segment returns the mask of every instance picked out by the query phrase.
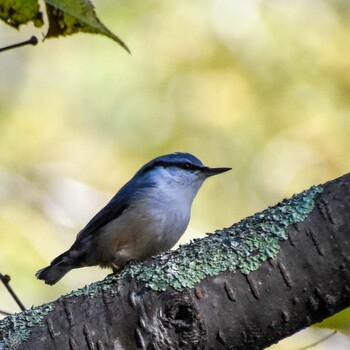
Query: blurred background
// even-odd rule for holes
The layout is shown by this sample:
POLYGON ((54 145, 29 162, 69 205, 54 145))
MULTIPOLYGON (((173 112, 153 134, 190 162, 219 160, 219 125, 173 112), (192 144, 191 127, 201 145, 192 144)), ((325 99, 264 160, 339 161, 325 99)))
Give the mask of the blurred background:
MULTIPOLYGON (((101 36, 80 34, 65 38, 47 40, 35 47, 26 47, 0 53, 0 272, 12 276, 12 286, 27 307, 56 299, 61 295, 104 277, 110 271, 88 268, 72 271, 57 286, 49 287, 34 278, 34 273, 71 245, 80 229, 143 164, 155 156, 176 151, 190 151, 208 165, 233 167, 233 171, 206 182, 195 201, 190 225, 181 243, 229 225, 315 184, 326 182, 350 171, 350 2, 346 0, 302 0, 293 2, 282 0, 203 0, 199 1, 106 0, 94 2, 101 20, 127 43, 132 52, 131 57, 112 41, 101 36)), ((314 349, 349 349, 350 313, 348 309, 322 325, 342 331, 314 349)), ((0 22, 0 47, 26 40, 35 33, 41 39, 46 30, 26 26, 19 32, 0 22)), ((328 329, 312 328, 282 342, 272 349, 293 349, 305 346, 332 332, 328 329)), ((17 312, 18 308, 0 284, 0 311, 17 312)))

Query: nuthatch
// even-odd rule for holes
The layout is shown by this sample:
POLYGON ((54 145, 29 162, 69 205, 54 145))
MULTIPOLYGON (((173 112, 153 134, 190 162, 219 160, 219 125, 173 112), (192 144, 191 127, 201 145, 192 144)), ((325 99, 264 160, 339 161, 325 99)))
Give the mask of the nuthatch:
POLYGON ((102 210, 95 215, 92 219, 78 234, 76 239, 71 248, 54 259, 49 266, 38 271, 35 276, 39 279, 44 280, 46 284, 52 285, 59 281, 66 273, 75 268, 97 265, 104 267, 111 267, 114 271, 118 271, 130 261, 142 261, 167 250, 173 247, 183 234, 189 223, 192 203, 200 187, 207 178, 227 171, 232 168, 211 168, 204 166, 200 160, 188 153, 174 153, 155 158, 143 166, 130 181, 125 184, 102 210))

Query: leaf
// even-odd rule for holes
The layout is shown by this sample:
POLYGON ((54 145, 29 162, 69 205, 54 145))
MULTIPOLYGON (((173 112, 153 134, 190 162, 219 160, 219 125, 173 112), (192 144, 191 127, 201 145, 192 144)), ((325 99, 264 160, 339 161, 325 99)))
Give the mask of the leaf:
POLYGON ((32 21, 36 27, 41 27, 43 24, 43 17, 40 11, 39 4, 37 0, 2 0, 0 4, 0 18, 7 24, 18 29, 21 24, 25 24, 32 21))
POLYGON ((124 42, 101 23, 97 16, 93 5, 90 0, 45 0, 47 7, 47 11, 49 22, 49 28, 46 38, 55 37, 69 35, 79 32, 85 32, 105 35, 115 41, 125 49, 126 51, 130 53, 130 51, 124 42))

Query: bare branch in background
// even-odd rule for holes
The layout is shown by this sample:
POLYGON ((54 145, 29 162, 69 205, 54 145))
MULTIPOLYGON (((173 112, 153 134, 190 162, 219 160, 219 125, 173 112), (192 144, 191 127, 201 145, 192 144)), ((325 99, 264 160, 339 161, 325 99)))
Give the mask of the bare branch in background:
POLYGON ((2 52, 16 48, 28 45, 33 45, 33 46, 37 45, 38 41, 37 37, 33 36, 28 40, 20 43, 15 44, 0 48, 0 52, 2 52))
POLYGON ((11 287, 9 283, 11 279, 9 275, 2 275, 0 272, 0 280, 2 281, 6 288, 14 299, 15 301, 22 311, 25 311, 26 309, 25 307, 18 297, 14 291, 11 287))

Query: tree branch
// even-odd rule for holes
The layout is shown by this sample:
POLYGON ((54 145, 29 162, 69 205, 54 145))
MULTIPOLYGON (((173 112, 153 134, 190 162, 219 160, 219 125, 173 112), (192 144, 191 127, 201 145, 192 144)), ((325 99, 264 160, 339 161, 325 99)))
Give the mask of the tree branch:
POLYGON ((142 264, 129 266, 118 276, 108 278, 62 297, 55 301, 4 319, 0 324, 0 349, 220 349, 259 349, 268 346, 297 331, 334 314, 350 305, 350 173, 322 186, 314 187, 223 230, 185 246, 180 247, 177 251, 165 253, 142 264))

